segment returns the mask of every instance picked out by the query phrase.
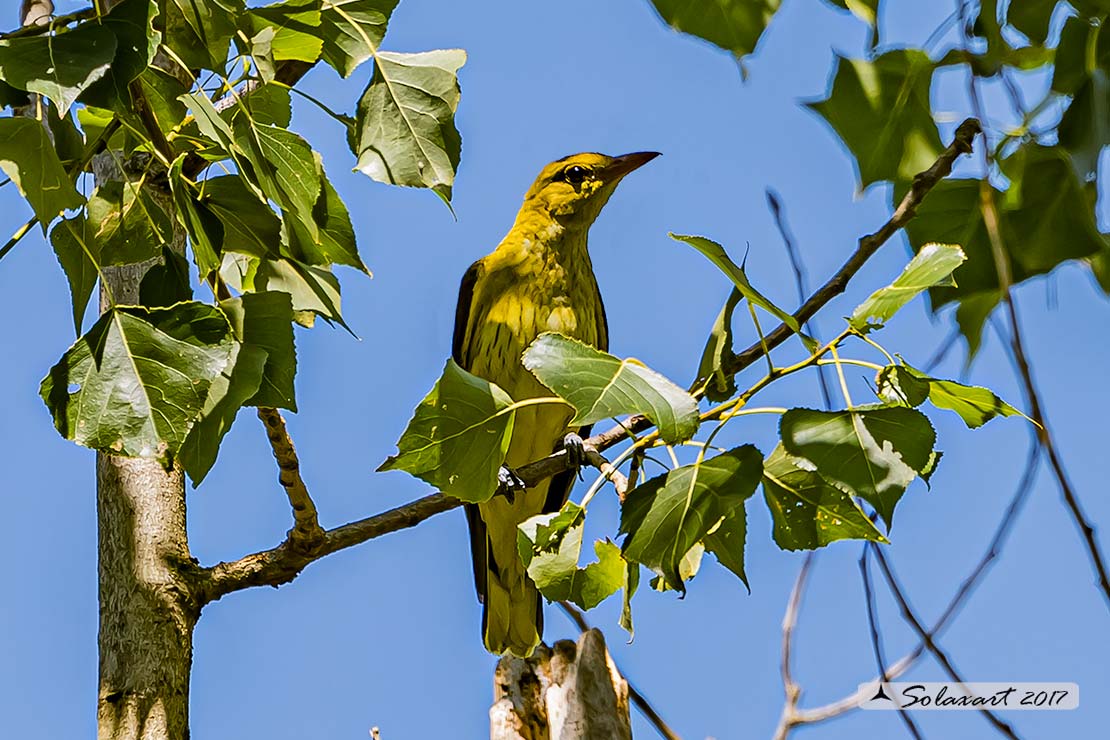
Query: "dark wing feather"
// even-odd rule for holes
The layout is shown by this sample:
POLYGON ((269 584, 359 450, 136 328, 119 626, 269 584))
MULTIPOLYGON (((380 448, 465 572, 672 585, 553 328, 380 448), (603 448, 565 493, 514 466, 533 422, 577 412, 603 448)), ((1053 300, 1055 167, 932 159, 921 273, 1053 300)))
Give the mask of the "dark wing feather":
MULTIPOLYGON (((464 275, 460 287, 456 312, 452 348, 452 357, 459 366, 468 370, 470 363, 466 355, 464 344, 471 313, 473 299, 480 268, 480 262, 474 262, 464 275)), ((475 586, 479 601, 483 603, 487 587, 488 549, 488 540, 485 523, 482 519, 477 504, 465 504, 465 510, 469 532, 475 586)))

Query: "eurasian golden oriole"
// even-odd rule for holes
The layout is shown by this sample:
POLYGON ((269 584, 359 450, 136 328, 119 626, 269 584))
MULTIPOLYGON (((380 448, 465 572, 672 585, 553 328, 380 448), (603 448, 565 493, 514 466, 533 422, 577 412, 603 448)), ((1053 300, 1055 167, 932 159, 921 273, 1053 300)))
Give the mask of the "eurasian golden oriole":
MULTIPOLYGON (((453 358, 462 368, 502 387, 515 401, 552 395, 522 364, 521 354, 541 332, 556 331, 606 351, 609 340, 604 309, 587 248, 587 232, 623 177, 659 154, 641 152, 616 157, 584 152, 560 159, 544 167, 527 193, 511 230, 492 253, 474 263, 466 272, 460 288, 453 341, 453 358)), ((542 603, 540 593, 526 572, 517 550, 517 525, 536 514, 558 510, 568 497, 577 471, 571 469, 529 489, 466 507, 476 587, 483 610, 483 632, 486 648, 496 654, 509 651, 519 656, 529 656, 542 639, 542 603)), ((501 481, 513 487, 512 469, 545 457, 562 444, 581 457, 581 436, 588 436, 588 429, 568 429, 573 413, 564 405, 547 404, 518 408, 501 481)))

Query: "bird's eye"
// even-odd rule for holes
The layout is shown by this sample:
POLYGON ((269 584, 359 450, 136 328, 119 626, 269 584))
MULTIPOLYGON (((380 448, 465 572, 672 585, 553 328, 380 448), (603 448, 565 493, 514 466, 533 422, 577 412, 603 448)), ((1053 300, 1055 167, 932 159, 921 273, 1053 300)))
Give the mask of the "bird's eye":
POLYGON ((563 170, 563 176, 566 181, 573 184, 578 184, 584 181, 589 176, 590 172, 585 166, 573 165, 563 170))

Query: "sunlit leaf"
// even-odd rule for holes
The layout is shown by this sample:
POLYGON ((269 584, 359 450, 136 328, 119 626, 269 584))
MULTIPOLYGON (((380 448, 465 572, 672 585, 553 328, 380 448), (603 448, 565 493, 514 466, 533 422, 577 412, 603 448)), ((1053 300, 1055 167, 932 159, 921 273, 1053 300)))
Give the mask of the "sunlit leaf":
POLYGON ((375 180, 396 185, 431 188, 448 202, 461 151, 461 139, 454 123, 454 115, 460 96, 457 72, 467 59, 463 50, 440 50, 414 54, 380 52, 376 55, 374 74, 357 107, 355 149, 358 169, 375 180))
POLYGON ((245 0, 168 0, 161 4, 163 8, 165 29, 165 42, 188 67, 223 71, 228 56, 230 43, 236 32, 238 19, 245 11, 245 0))
POLYGON ((928 384, 928 400, 938 408, 950 410, 958 414, 968 427, 973 429, 981 426, 997 416, 1025 416, 1020 411, 1004 401, 990 389, 979 386, 972 386, 949 380, 944 380, 931 377, 907 365, 903 365, 899 368, 919 381, 928 384))
POLYGON ((296 372, 296 356, 292 326, 293 310, 289 294, 275 290, 244 294, 238 298, 221 301, 219 305, 226 316, 237 340, 244 345, 257 348, 265 354, 265 365, 255 392, 243 400, 244 405, 275 407, 296 411, 294 380, 296 372))
POLYGON ((102 183, 89 197, 87 206, 88 222, 92 236, 96 241, 101 264, 116 265, 142 262, 160 254, 162 246, 172 239, 172 226, 170 218, 150 193, 139 183, 113 180, 102 183))
POLYGON ((651 0, 663 20, 677 30, 702 38, 739 57, 745 56, 753 51, 761 35, 779 6, 779 0, 711 0, 701 3, 692 3, 681 0, 651 0))
POLYGON ((289 259, 261 259, 248 255, 229 252, 224 254, 220 275, 235 290, 243 292, 279 291, 291 295, 295 321, 308 328, 312 328, 316 315, 347 328, 341 316, 340 286, 338 281, 328 268, 305 265, 289 259))
POLYGON ((876 291, 855 309, 848 323, 859 332, 880 327, 893 317, 895 313, 919 294, 934 286, 951 286, 955 284, 951 273, 966 260, 963 250, 958 245, 925 244, 892 284, 876 291))
POLYGON ((386 31, 390 16, 400 0, 331 0, 325 4, 321 19, 320 31, 323 41, 322 57, 344 77, 349 77, 358 66, 369 59, 377 49, 386 31))
POLYGON ((53 102, 59 111, 65 113, 81 93, 107 72, 115 56, 117 44, 115 33, 100 25, 85 23, 70 31, 53 35, 39 35, 0 41, 0 78, 15 88, 41 94, 53 102))
POLYGON ((0 118, 0 168, 10 178, 33 209, 44 232, 46 228, 62 211, 80 206, 84 201, 63 168, 42 124, 35 120, 21 116, 0 118))
POLYGON ((624 414, 645 414, 658 427, 660 435, 665 441, 674 443, 691 438, 697 430, 699 421, 696 401, 687 392, 634 359, 620 359, 563 335, 544 332, 524 352, 523 363, 540 381, 573 406, 577 410, 571 426, 586 425, 624 414))
POLYGON ((80 335, 84 316, 90 298, 98 280, 99 249, 83 216, 79 215, 73 218, 60 220, 50 234, 50 241, 58 260, 66 275, 71 290, 73 318, 76 335, 80 335))
POLYGON ((377 470, 404 470, 438 488, 447 494, 468 502, 480 502, 489 499, 497 488, 498 472, 507 454, 515 412, 510 409, 513 400, 497 386, 467 372, 450 359, 440 379, 417 408, 398 444, 399 452, 385 461, 377 470))
POLYGON ((705 397, 712 402, 724 401, 736 393, 737 389, 734 375, 723 372, 723 366, 734 357, 732 319, 734 310, 743 296, 735 286, 731 291, 711 330, 699 363, 698 376, 698 384, 705 383, 705 397))
POLYGON ((715 529, 710 530, 703 540, 706 551, 714 554, 720 563, 736 575, 750 591, 750 587, 745 570, 745 552, 747 524, 745 506, 741 505, 736 507, 722 519, 715 529))
POLYGON ((620 532, 627 535, 622 550, 626 559, 644 564, 661 576, 666 585, 682 593, 685 589, 679 567, 687 553, 726 517, 739 507, 751 496, 759 482, 762 469, 762 456, 752 445, 744 445, 694 465, 683 466, 650 480, 629 492, 621 510, 620 532))
POLYGON ((177 451, 203 409, 210 386, 228 364, 234 347, 226 321, 215 307, 185 303, 166 309, 114 309, 106 312, 94 326, 72 346, 44 380, 39 392, 53 415, 56 428, 65 438, 101 451, 136 457, 149 457, 168 462, 177 451))

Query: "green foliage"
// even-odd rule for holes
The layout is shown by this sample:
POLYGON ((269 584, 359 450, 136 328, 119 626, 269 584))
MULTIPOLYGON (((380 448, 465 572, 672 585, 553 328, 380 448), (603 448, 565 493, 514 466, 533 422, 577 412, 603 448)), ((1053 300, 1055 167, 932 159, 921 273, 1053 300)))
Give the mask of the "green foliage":
POLYGON ((875 292, 855 309, 848 324, 858 331, 864 332, 880 327, 911 300, 930 287, 956 285, 950 274, 966 260, 962 250, 958 246, 938 244, 926 244, 917 254, 893 283, 875 292))
POLYGON ((50 234, 51 243, 60 265, 65 273, 70 287, 75 334, 80 335, 84 316, 88 303, 99 277, 99 247, 92 237, 84 216, 79 216, 74 218, 60 220, 50 234))
POLYGON ((739 58, 751 53, 755 48, 759 38, 779 6, 779 0, 711 0, 707 2, 694 4, 680 0, 651 0, 663 20, 677 30, 700 37, 731 53, 739 58))
POLYGON ((566 400, 577 411, 571 426, 586 425, 623 414, 644 413, 657 426, 661 437, 667 442, 680 442, 691 438, 698 428, 697 404, 693 397, 665 378, 634 359, 620 359, 560 334, 544 333, 524 352, 523 364, 544 384, 566 400))
POLYGON ((0 41, 0 77, 14 88, 44 95, 63 113, 67 112, 79 95, 107 72, 116 54, 117 40, 115 33, 103 26, 89 23, 81 25, 74 30, 52 36, 43 35, 0 41))
POLYGON ((826 100, 811 105, 838 133, 856 159, 862 188, 881 180, 907 181, 934 162, 942 149, 929 104, 929 92, 934 63, 920 50, 904 49, 886 52, 872 61, 841 59, 829 96, 826 100))
POLYGON ((411 54, 381 52, 377 54, 373 79, 358 103, 353 150, 358 158, 357 168, 377 181, 398 185, 431 188, 446 201, 450 200, 452 183, 461 152, 461 140, 453 120, 459 97, 457 72, 465 62, 465 53, 459 49, 411 54))
POLYGON ((387 459, 377 470, 404 470, 455 497, 467 502, 481 502, 491 497, 497 488, 498 471, 506 456, 515 414, 512 399, 496 385, 470 374, 449 359, 439 380, 418 407, 398 443, 399 453, 387 459))
MULTIPOLYGON (((745 445, 691 465, 680 467, 650 480, 628 493, 621 510, 620 532, 627 535, 622 547, 625 558, 646 565, 660 576, 668 587, 685 593, 684 579, 680 571, 680 565, 688 552, 736 510, 754 493, 762 473, 762 455, 752 445, 745 445)), ((742 531, 732 522, 729 535, 713 539, 715 548, 725 553, 722 559, 733 565, 743 562, 743 539, 734 536, 742 531)))
POLYGON ((894 510, 909 483, 928 466, 936 438, 935 431, 923 413, 911 408, 890 407, 839 411, 820 411, 798 408, 787 411, 781 419, 780 433, 786 453, 809 460, 822 478, 859 496, 873 506, 890 528, 894 510))
POLYGON ((594 546, 598 560, 582 568, 578 567, 585 521, 585 509, 569 501, 558 512, 536 515, 518 526, 518 551, 529 575, 546 598, 551 601, 564 600, 571 601, 583 609, 591 609, 623 587, 626 576, 626 565, 620 554, 620 548, 608 540, 598 540, 594 546))
POLYGON ((712 328, 701 357, 698 370, 699 385, 704 383, 706 398, 712 401, 723 401, 733 396, 737 389, 734 375, 724 372, 724 365, 734 357, 732 320, 733 314, 743 295, 738 288, 733 287, 712 328))
POLYGON ((954 381, 933 378, 905 364, 885 366, 876 376, 876 385, 879 396, 889 404, 917 407, 927 399, 938 408, 950 410, 958 414, 969 428, 976 429, 997 416, 1024 415, 987 388, 979 386, 971 386, 954 381))
POLYGON ((117 308, 105 313, 97 323, 71 347, 43 381, 40 392, 52 415, 58 431, 66 438, 93 449, 130 456, 155 458, 170 463, 204 406, 210 386, 229 364, 235 346, 226 320, 217 308, 199 303, 183 303, 168 309, 117 308))
POLYGON ((64 170, 44 127, 38 122, 27 117, 0 118, 0 167, 18 188, 34 210, 43 231, 64 210, 76 208, 83 204, 84 200, 74 187, 72 179, 64 170))
POLYGON ((772 515, 774 541, 782 548, 788 550, 815 549, 843 539, 860 539, 883 543, 888 541, 855 502, 849 492, 825 479, 810 461, 787 453, 780 443, 763 464, 763 488, 766 503, 772 515))

